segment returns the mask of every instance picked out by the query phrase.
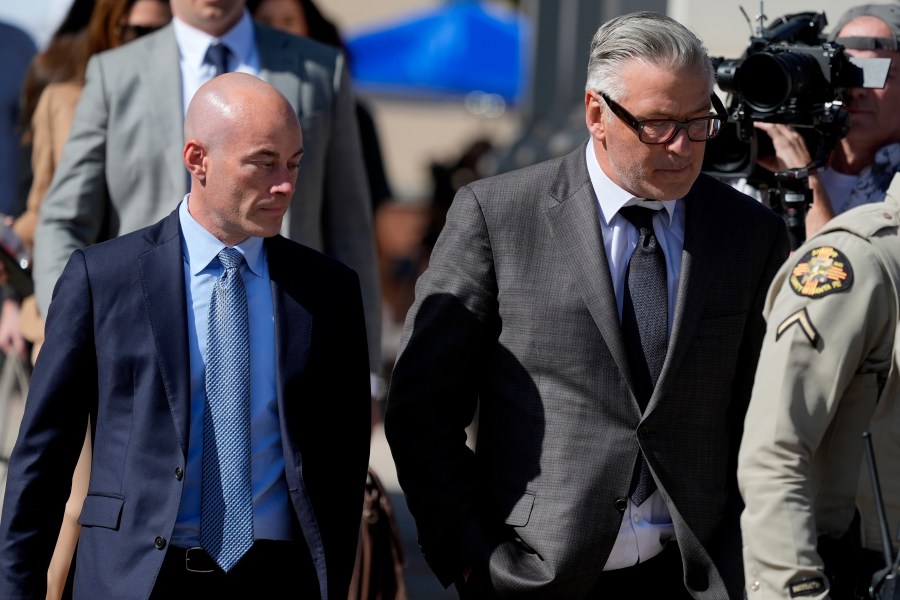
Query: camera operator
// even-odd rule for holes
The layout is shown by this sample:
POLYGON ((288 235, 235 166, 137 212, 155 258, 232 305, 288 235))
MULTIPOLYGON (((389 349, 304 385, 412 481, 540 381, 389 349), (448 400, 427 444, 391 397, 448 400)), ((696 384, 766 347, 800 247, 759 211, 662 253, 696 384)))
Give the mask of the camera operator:
MULTIPOLYGON (((806 236, 811 236, 834 216, 858 205, 882 201, 893 174, 900 171, 900 68, 900 3, 889 4, 866 4, 849 9, 841 18, 833 30, 832 39, 845 47, 847 54, 857 57, 893 59, 885 86, 879 89, 856 87, 849 89, 844 100, 850 115, 850 129, 831 153, 826 168, 809 176, 808 182, 814 198, 805 215, 806 236)), ((775 155, 758 159, 760 166, 772 171, 808 167, 812 159, 803 137, 791 125, 755 121, 754 126, 771 137, 775 155)))

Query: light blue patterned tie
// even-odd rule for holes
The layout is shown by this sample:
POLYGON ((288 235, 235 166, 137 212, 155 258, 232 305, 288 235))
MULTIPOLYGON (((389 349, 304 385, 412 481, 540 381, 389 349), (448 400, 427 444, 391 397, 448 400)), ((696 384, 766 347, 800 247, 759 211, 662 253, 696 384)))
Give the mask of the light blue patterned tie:
POLYGON ((208 338, 206 361, 206 398, 202 458, 201 545, 225 572, 229 571, 253 544, 253 527, 250 454, 250 383, 248 311, 246 294, 240 272, 243 255, 235 248, 225 248, 217 256, 225 270, 215 283, 209 309, 208 338))

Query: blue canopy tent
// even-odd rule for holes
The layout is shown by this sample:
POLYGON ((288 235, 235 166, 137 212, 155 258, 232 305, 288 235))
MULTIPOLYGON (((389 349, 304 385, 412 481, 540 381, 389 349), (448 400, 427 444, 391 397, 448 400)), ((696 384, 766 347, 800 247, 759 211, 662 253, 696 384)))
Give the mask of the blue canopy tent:
POLYGON ((530 30, 529 23, 518 13, 500 6, 474 0, 456 0, 448 2, 434 10, 409 16, 398 22, 348 36, 347 47, 352 57, 351 70, 356 87, 360 90, 402 96, 465 96, 473 91, 499 95, 509 104, 521 99, 525 86, 527 52, 530 30))

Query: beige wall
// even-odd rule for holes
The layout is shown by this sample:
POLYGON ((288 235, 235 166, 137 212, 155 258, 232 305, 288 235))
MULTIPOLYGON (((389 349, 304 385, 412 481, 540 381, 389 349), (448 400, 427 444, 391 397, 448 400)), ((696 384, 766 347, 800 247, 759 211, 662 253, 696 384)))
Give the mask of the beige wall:
MULTIPOLYGON (((755 21, 751 27, 740 10, 741 5, 751 20, 756 19, 760 12, 760 2, 751 0, 741 1, 695 0, 668 0, 668 14, 688 26, 703 39, 712 55, 735 59, 746 49, 751 33, 755 34, 757 25, 755 21)), ((825 12, 828 22, 825 31, 829 32, 844 11, 850 7, 867 2, 867 0, 770 0, 764 4, 764 13, 769 23, 784 15, 811 11, 825 12)))
POLYGON ((519 130, 519 119, 517 114, 509 110, 502 116, 494 118, 481 117, 468 112, 459 101, 417 103, 410 101, 403 101, 368 98, 381 138, 381 144, 389 179, 398 200, 414 202, 427 200, 430 196, 431 185, 430 166, 431 162, 453 162, 472 141, 484 137, 501 148, 514 140, 519 130))

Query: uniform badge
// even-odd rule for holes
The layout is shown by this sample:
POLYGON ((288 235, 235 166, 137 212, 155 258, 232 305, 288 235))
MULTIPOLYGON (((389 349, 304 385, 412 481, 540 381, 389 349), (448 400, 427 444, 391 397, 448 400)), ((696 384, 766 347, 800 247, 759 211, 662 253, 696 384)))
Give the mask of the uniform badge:
POLYGON ((796 294, 812 298, 820 298, 832 293, 850 290, 853 280, 853 274, 851 265, 838 249, 830 246, 821 246, 810 251, 797 263, 793 269, 789 280, 791 287, 796 294))

